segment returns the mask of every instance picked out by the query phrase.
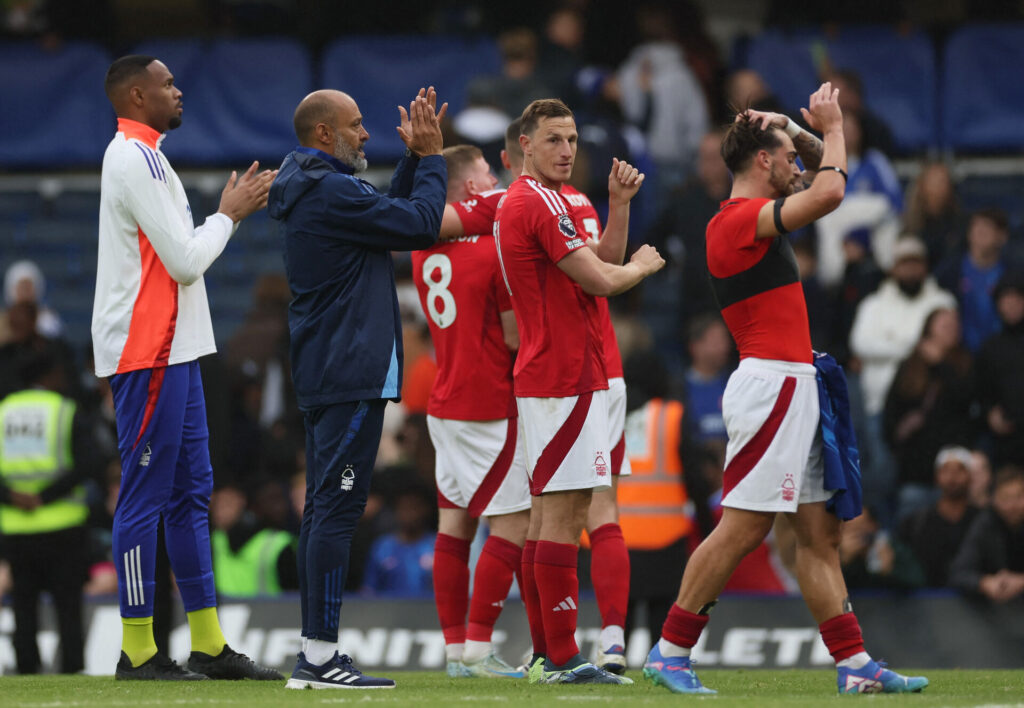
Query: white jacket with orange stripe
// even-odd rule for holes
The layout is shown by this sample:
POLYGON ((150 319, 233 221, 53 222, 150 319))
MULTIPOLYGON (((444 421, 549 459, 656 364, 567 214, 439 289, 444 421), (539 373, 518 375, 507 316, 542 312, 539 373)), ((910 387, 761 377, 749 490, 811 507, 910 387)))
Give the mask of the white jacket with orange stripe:
POLYGON ((203 273, 222 252, 236 226, 225 214, 214 214, 196 229, 183 185, 159 149, 163 136, 147 125, 126 119, 118 119, 118 132, 104 154, 101 183, 97 280, 91 329, 97 377, 188 362, 216 350, 203 273))

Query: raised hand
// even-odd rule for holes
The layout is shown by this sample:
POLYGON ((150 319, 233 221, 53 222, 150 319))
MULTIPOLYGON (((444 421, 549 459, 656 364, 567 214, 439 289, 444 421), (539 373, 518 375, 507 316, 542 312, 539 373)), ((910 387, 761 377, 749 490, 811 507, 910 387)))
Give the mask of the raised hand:
POLYGON ((408 149, 419 156, 440 154, 443 147, 443 141, 440 128, 440 122, 447 110, 447 103, 443 104, 440 111, 436 111, 436 92, 432 86, 427 89, 421 89, 410 104, 408 112, 401 106, 397 107, 400 113, 400 125, 395 128, 408 149))
POLYGON ((839 88, 833 89, 830 82, 824 82, 817 91, 810 96, 808 108, 801 108, 801 113, 808 125, 815 130, 822 133, 842 128, 842 114, 838 101, 839 88))
POLYGON ((218 212, 227 215, 234 222, 238 222, 254 212, 266 206, 270 186, 277 174, 277 170, 265 170, 257 175, 258 161, 254 161, 245 173, 240 178, 234 170, 222 192, 218 212))
POLYGON ((749 109, 737 115, 735 121, 739 121, 744 116, 754 124, 760 124, 760 128, 763 130, 773 127, 781 129, 785 129, 789 122, 789 118, 783 114, 771 112, 760 111, 752 109, 749 109))
POLYGON ((637 193, 644 180, 645 175, 641 173, 629 163, 614 158, 608 180, 609 201, 621 205, 627 204, 637 193))

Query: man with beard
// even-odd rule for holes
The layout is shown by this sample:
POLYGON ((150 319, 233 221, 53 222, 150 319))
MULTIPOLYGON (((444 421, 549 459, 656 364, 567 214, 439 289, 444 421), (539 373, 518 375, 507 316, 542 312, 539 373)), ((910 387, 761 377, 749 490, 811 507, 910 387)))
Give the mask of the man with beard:
POLYGON ((913 350, 919 339, 926 319, 935 309, 956 309, 956 299, 952 294, 940 288, 928 270, 928 255, 924 243, 915 236, 905 236, 898 240, 894 250, 894 263, 888 277, 875 292, 865 297, 857 308, 850 336, 850 352, 860 363, 860 384, 865 416, 862 440, 864 501, 878 511, 879 519, 883 526, 890 527, 895 516, 893 507, 896 465, 884 436, 883 421, 885 401, 899 365, 913 350))
MULTIPOLYGON (((841 482, 829 478, 820 428, 842 434, 841 411, 820 405, 817 361, 812 352, 806 305, 793 250, 785 236, 789 230, 804 227, 838 207, 845 193, 846 157, 838 92, 825 82, 811 97, 802 117, 824 136, 824 143, 793 124, 786 116, 748 111, 739 114, 722 141, 721 153, 734 178, 731 194, 707 227, 707 273, 723 317, 739 348, 741 363, 728 382, 722 403, 728 437, 722 496, 723 515, 718 525, 693 553, 685 569, 678 596, 644 665, 644 676, 676 693, 715 693, 703 686, 691 667, 690 654, 708 621, 708 614, 738 563, 762 543, 780 512, 786 514, 796 536, 796 573, 803 596, 836 663, 839 693, 919 691, 927 685, 927 679, 902 677, 875 662, 865 651, 861 631, 850 604, 839 561, 840 515, 848 519, 860 513, 859 504, 834 499, 833 491, 843 488, 856 499, 856 471, 843 469, 841 482), (796 192, 804 177, 796 162, 797 156, 818 173, 807 190, 796 192)), ((835 371, 821 365, 821 376, 831 380, 835 371)), ((825 402, 842 405, 831 388, 825 402)))
POLYGON ((394 172, 387 196, 354 175, 368 167, 362 147, 369 138, 355 100, 338 90, 319 90, 303 98, 294 113, 294 127, 300 146, 286 157, 270 190, 269 214, 281 222, 285 243, 285 265, 293 298, 289 306, 292 376, 306 431, 307 487, 297 557, 300 585, 303 648, 287 688, 393 688, 394 680, 366 676, 353 666, 351 658, 336 651, 343 589, 347 575, 352 534, 366 504, 387 401, 401 399, 402 331, 390 251, 426 248, 436 241, 446 197, 447 177, 440 126, 447 104, 437 114, 434 88, 420 91, 407 112, 401 108, 400 134, 408 149, 394 172))
POLYGON ((138 680, 253 679, 280 680, 279 672, 261 667, 227 646, 218 621, 208 528, 208 505, 213 482, 203 390, 197 358, 216 352, 203 274, 223 250, 241 220, 265 205, 273 171, 258 173, 255 161, 240 179, 234 172, 223 190, 218 210, 196 229, 184 187, 159 148, 166 132, 181 125, 182 95, 166 65, 151 56, 129 55, 116 60, 106 72, 105 91, 118 117, 117 132, 104 154, 101 182, 97 279, 92 324, 96 376, 109 377, 114 400, 122 474, 113 530, 113 544, 123 630, 122 651, 115 678, 138 680), (167 550, 188 619, 192 651, 186 671, 157 649, 153 634, 153 604, 158 523, 163 516, 167 550))

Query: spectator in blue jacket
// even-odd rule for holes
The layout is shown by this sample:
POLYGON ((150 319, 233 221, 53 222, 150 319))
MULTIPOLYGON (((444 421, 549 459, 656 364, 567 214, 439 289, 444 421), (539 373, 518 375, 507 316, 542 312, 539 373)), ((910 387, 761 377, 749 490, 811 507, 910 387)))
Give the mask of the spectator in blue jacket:
POLYGON ((281 222, 285 245, 285 266, 293 299, 289 306, 292 375, 306 431, 307 467, 306 497, 297 556, 300 584, 303 648, 287 688, 340 687, 381 688, 394 686, 394 681, 361 675, 348 656, 336 653, 342 592, 346 579, 352 533, 365 507, 387 400, 399 400, 403 356, 400 318, 390 251, 425 249, 436 241, 446 196, 447 178, 440 125, 447 103, 437 113, 434 88, 420 91, 407 112, 402 108, 398 132, 408 148, 393 176, 387 196, 354 175, 368 166, 362 147, 369 138, 356 102, 341 91, 321 90, 304 97, 294 113, 294 127, 300 146, 286 157, 270 190, 269 214, 281 222))

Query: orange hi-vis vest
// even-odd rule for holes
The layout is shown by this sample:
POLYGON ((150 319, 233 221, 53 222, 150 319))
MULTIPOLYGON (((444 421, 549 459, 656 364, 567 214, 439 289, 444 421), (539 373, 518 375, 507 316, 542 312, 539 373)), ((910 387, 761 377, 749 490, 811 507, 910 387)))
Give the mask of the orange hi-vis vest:
POLYGON ((667 547, 693 532, 693 523, 686 511, 688 497, 683 478, 683 467, 679 452, 679 448, 684 407, 681 402, 652 399, 642 408, 627 415, 626 430, 626 453, 629 457, 632 475, 619 478, 618 494, 619 522, 628 548, 638 550, 655 550, 667 547))

